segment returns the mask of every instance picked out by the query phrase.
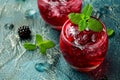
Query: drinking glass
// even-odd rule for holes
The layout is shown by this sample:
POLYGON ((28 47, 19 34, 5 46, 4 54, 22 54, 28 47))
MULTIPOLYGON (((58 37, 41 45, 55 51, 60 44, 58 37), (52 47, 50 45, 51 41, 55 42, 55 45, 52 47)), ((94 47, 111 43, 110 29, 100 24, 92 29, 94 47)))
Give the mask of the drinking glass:
POLYGON ((64 23, 68 18, 68 14, 72 12, 77 13, 79 13, 81 10, 82 4, 82 0, 38 0, 37 4, 38 2, 38 7, 41 15, 45 22, 46 22, 52 25, 51 27, 57 30, 61 30, 64 23))
POLYGON ((70 22, 70 20, 67 20, 63 26, 60 37, 60 50, 64 58, 71 67, 79 71, 81 71, 85 72, 90 71, 98 67, 103 61, 105 57, 107 51, 108 45, 108 39, 106 31, 106 27, 105 26, 101 21, 97 19, 102 25, 103 26, 103 30, 100 32, 96 32, 89 30, 86 29, 86 30, 80 32, 78 29, 78 26, 70 22))

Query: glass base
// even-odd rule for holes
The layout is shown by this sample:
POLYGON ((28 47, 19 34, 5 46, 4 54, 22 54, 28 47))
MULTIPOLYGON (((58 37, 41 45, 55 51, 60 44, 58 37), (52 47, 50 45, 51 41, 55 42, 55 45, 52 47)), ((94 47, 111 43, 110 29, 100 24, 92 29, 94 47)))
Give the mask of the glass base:
POLYGON ((62 30, 62 26, 50 26, 54 29, 60 31, 62 30))
POLYGON ((97 65, 92 67, 82 68, 80 68, 72 66, 71 67, 76 70, 82 72, 88 72, 93 70, 97 68, 100 64, 97 65))

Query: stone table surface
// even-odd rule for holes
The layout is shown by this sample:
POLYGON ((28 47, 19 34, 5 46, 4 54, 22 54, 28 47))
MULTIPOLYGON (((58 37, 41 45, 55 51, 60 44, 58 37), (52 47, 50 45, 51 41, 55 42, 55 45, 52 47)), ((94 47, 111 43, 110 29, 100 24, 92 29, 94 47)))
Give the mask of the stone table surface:
POLYGON ((59 38, 60 32, 55 30, 50 27, 50 25, 45 23, 40 16, 37 6, 37 0, 0 0, 0 80, 120 80, 120 29, 120 0, 83 0, 83 5, 89 3, 93 5, 94 9, 94 15, 98 16, 105 24, 107 28, 111 28, 115 30, 115 34, 111 37, 109 37, 109 46, 106 58, 103 63, 97 69, 92 71, 88 73, 84 73, 76 71, 68 66, 68 65, 65 61, 60 53, 59 48, 59 38), (23 45, 24 41, 20 41, 18 37, 17 30, 20 26, 24 26, 22 25, 28 25, 30 28, 32 32, 33 37, 31 42, 35 42, 34 41, 35 34, 41 34, 44 38, 45 39, 49 39, 55 42, 56 46, 53 48, 48 50, 46 56, 41 55, 38 50, 32 51, 26 51, 22 45, 23 45), (42 72, 36 70, 35 65, 38 63, 45 63, 51 66, 48 67, 42 72), (29 18, 30 17, 25 18, 25 11, 30 9, 37 11, 35 15, 29 18), (14 24, 14 28, 5 25, 8 24, 12 24, 10 23, 14 24))

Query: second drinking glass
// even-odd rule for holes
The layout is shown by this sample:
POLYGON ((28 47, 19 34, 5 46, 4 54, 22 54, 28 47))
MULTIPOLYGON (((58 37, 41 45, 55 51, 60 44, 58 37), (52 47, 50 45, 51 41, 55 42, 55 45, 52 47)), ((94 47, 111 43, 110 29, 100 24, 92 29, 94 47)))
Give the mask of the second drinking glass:
POLYGON ((41 15, 44 20, 45 21, 53 26, 51 27, 58 30, 61 30, 64 23, 68 18, 68 14, 72 12, 77 13, 79 13, 81 10, 82 4, 82 0, 38 0, 38 7, 41 15))

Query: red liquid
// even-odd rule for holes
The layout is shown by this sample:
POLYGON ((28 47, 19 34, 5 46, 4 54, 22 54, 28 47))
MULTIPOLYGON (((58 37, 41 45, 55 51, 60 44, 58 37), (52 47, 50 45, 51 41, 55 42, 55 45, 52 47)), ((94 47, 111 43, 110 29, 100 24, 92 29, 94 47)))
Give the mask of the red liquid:
POLYGON ((38 7, 41 15, 44 20, 48 23, 52 25, 52 27, 58 30, 62 30, 61 29, 64 23, 68 18, 67 15, 72 12, 79 13, 81 9, 82 4, 82 0, 38 0, 38 7))
POLYGON ((63 55, 63 56, 68 63, 74 68, 80 71, 84 71, 85 72, 90 71, 94 69, 99 66, 104 59, 105 57, 108 46, 108 40, 106 32, 105 26, 106 25, 102 24, 103 26, 103 30, 100 32, 94 32, 89 30, 81 31, 83 32, 78 31, 78 29, 77 25, 72 24, 70 21, 67 21, 64 25, 61 33, 60 40, 60 49, 63 55))

